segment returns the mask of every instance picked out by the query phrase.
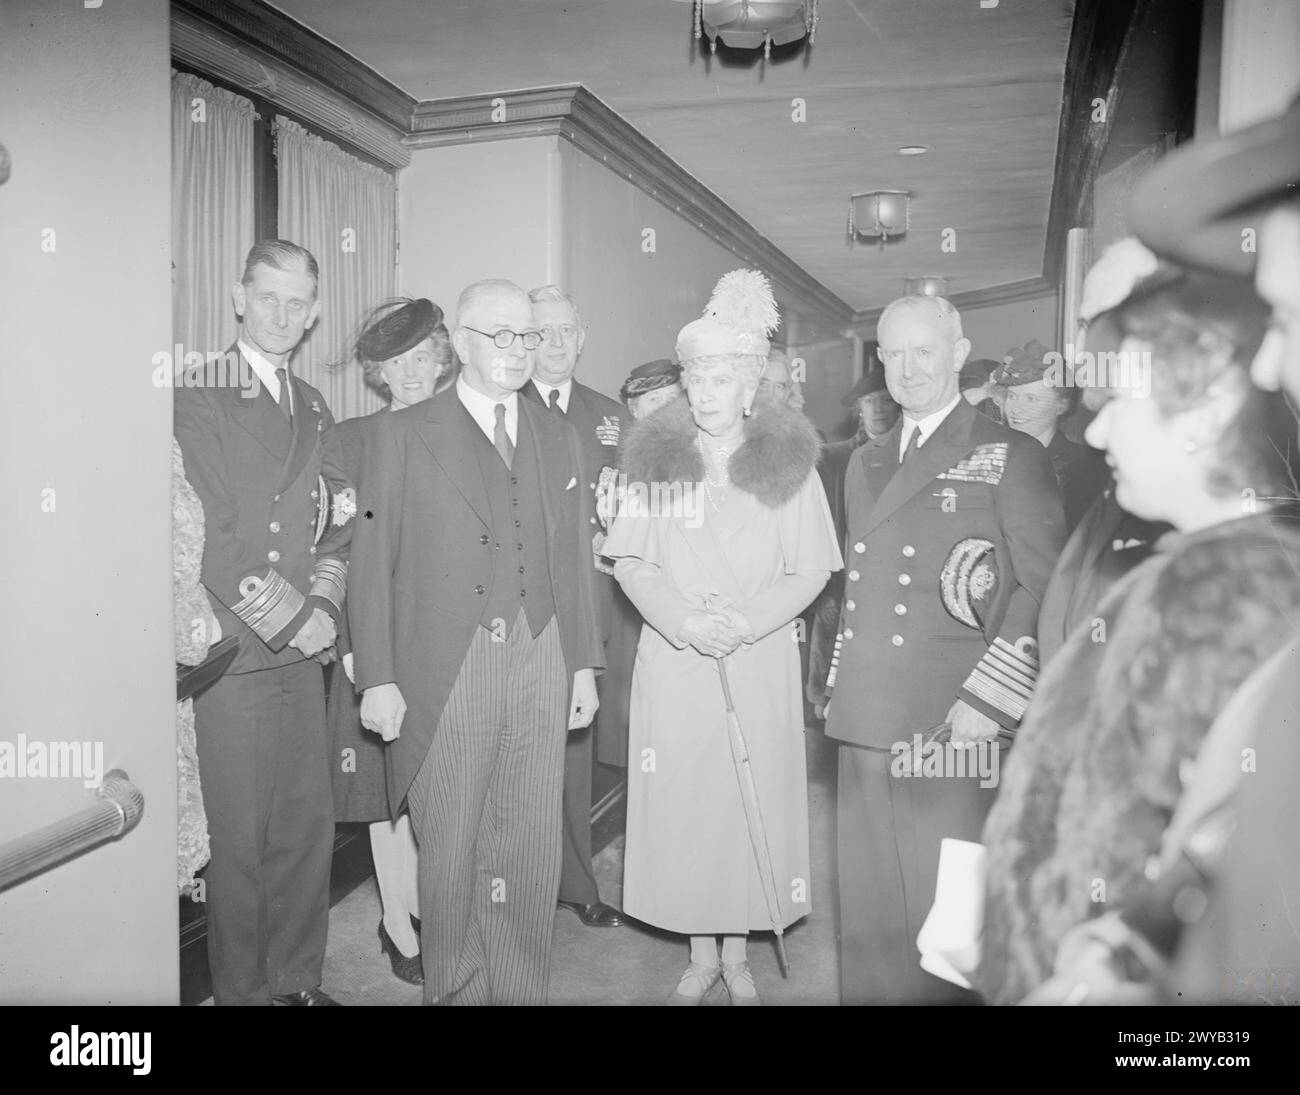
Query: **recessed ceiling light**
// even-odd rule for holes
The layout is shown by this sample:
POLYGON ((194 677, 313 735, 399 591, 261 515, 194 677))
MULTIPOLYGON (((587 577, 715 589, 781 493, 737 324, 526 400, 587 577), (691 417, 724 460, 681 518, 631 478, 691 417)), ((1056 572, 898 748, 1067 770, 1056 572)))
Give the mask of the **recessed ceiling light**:
POLYGON ((897 149, 898 155, 903 155, 912 156, 925 154, 929 151, 929 147, 921 145, 906 145, 897 149))

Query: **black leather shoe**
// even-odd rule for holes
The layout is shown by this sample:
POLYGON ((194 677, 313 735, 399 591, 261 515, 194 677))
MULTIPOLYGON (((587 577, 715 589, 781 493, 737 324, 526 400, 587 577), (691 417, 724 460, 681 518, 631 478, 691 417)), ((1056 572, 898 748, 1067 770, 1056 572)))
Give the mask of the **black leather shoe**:
POLYGON ((616 927, 625 925, 625 920, 621 911, 603 902, 599 901, 593 904, 583 904, 578 902, 558 901, 559 906, 573 910, 585 925, 595 927, 616 927))
POLYGON ((324 992, 320 986, 288 994, 273 996, 274 1004, 286 1006, 340 1006, 337 1001, 324 992))
POLYGON ((422 960, 419 954, 409 957, 402 954, 387 931, 381 918, 378 928, 378 934, 381 945, 381 953, 387 953, 394 975, 409 984, 418 985, 423 984, 422 960))

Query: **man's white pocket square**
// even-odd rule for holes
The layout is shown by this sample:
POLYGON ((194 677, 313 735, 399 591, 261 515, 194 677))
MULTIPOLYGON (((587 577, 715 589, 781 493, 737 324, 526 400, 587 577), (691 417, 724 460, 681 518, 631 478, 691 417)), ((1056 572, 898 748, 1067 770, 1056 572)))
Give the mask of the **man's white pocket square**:
POLYGON ((570 479, 565 489, 566 491, 571 489, 575 486, 577 481, 575 477, 570 479))

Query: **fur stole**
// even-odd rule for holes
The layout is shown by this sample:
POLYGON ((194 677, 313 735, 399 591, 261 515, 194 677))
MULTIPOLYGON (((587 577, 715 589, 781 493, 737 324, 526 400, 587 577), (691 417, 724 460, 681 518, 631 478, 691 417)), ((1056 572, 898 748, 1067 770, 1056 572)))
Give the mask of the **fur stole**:
MULTIPOLYGON (((760 397, 753 403, 753 413, 744 422, 744 441, 729 460, 730 481, 769 508, 778 508, 796 495, 815 468, 821 444, 814 427, 802 413, 774 400, 760 397)), ((698 483, 704 479, 703 458, 697 443, 697 430, 686 397, 676 398, 631 426, 624 441, 621 464, 629 482, 654 483, 698 483)))

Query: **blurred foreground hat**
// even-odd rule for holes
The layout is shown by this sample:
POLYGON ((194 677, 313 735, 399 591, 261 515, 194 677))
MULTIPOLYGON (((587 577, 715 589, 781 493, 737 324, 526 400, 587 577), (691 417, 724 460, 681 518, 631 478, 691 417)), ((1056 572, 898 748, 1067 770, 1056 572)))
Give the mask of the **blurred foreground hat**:
POLYGON ((1243 249, 1243 230, 1258 227, 1263 206, 1295 197, 1300 176, 1300 96, 1283 114, 1212 140, 1195 140, 1165 155, 1135 188, 1130 203, 1130 222, 1139 237, 1156 252, 1192 264, 1244 275, 1254 269, 1255 251, 1243 249))
POLYGON ((779 328, 780 319, 768 279, 761 272, 742 268, 727 273, 718 281, 701 318, 688 323, 678 334, 675 350, 678 362, 684 363, 700 357, 734 354, 766 357, 770 350, 769 336, 779 328))
POLYGON ((624 402, 650 391, 672 386, 680 382, 680 367, 674 362, 668 359, 658 359, 639 366, 633 369, 621 389, 620 396, 624 402))
POLYGON ((1002 363, 991 359, 977 359, 966 362, 962 367, 959 374, 959 391, 964 391, 974 388, 983 387, 989 380, 992 375, 1002 367, 1002 363))
POLYGON ((841 405, 851 407, 855 405, 860 399, 879 391, 887 391, 883 368, 871 368, 866 371, 862 377, 849 392, 844 395, 840 401, 841 405))
POLYGON ((364 362, 384 362, 404 353, 428 338, 443 321, 442 309, 426 298, 412 299, 404 298, 380 305, 371 312, 356 340, 355 353, 358 360, 364 362))

